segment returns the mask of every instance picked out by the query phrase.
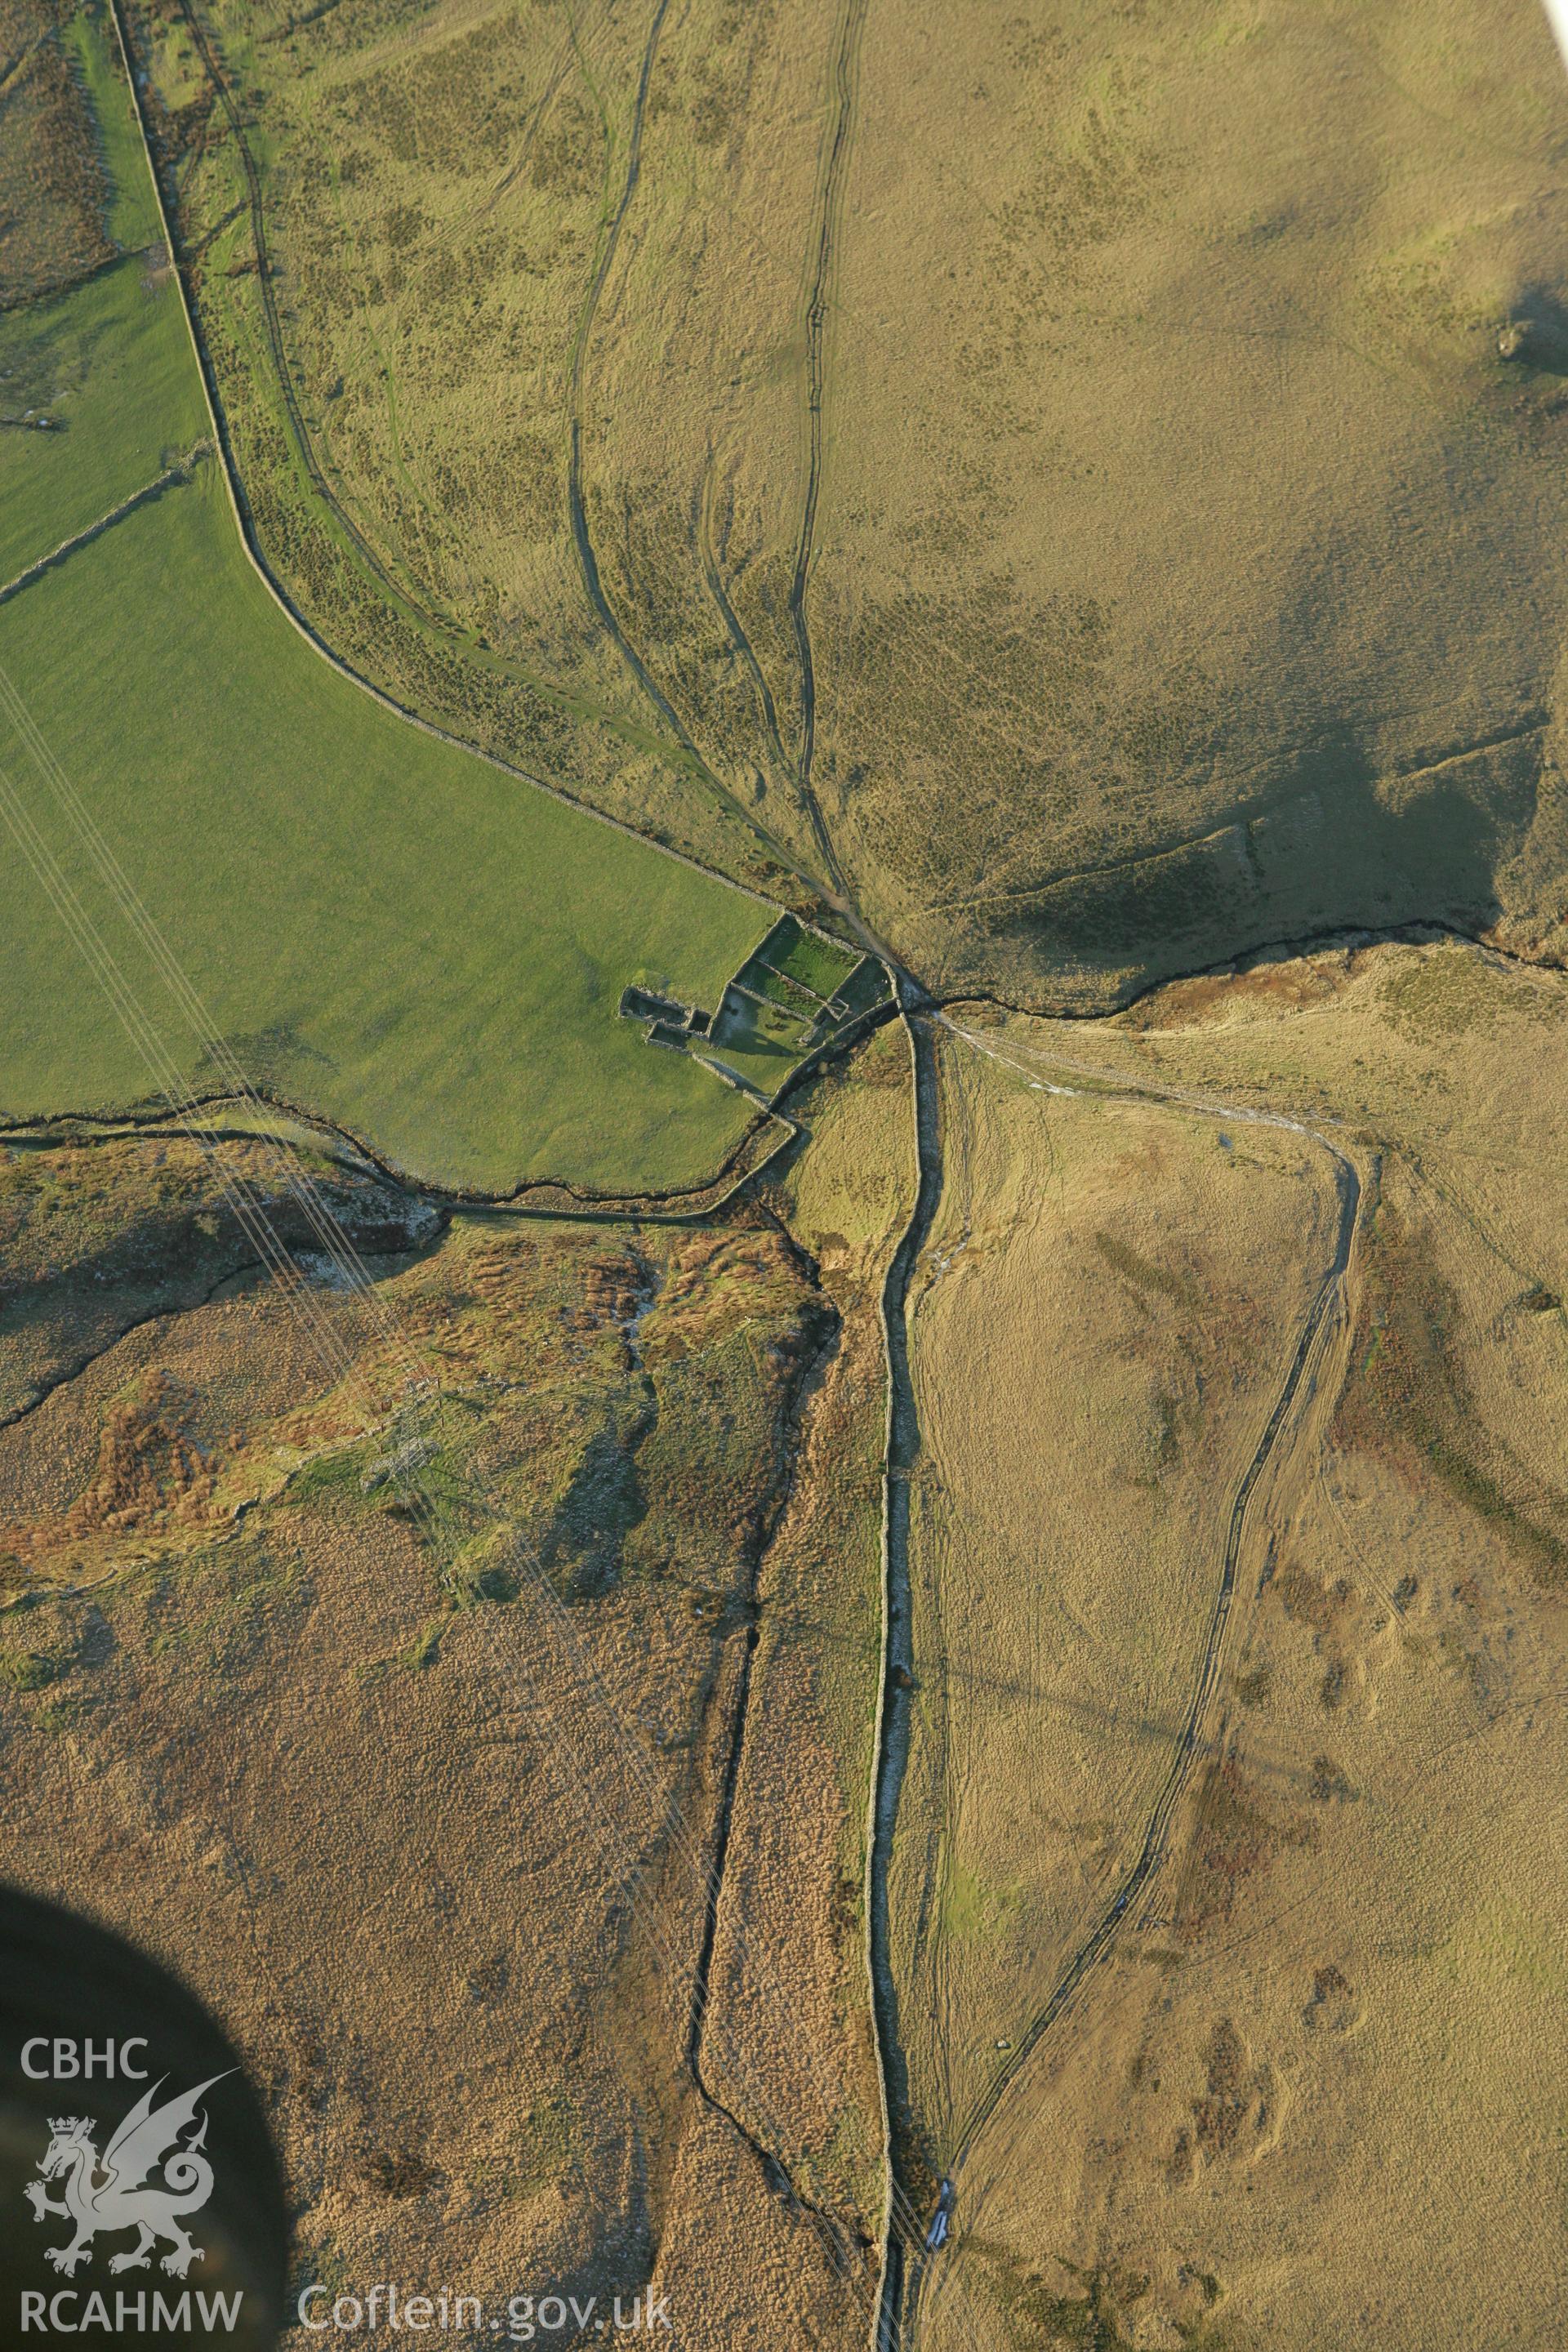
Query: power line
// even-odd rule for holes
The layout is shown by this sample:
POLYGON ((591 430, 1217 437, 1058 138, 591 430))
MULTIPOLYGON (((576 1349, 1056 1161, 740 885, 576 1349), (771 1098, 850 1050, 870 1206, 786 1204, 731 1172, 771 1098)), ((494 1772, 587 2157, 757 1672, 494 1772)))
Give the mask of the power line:
MULTIPOLYGON (((209 1061, 258 1123, 258 1142, 348 1291, 370 1313, 403 1372, 403 1391, 416 1415, 424 1414, 439 1395, 436 1375, 408 1346, 348 1233, 332 1213, 291 1143, 271 1126, 268 1108, 256 1092, 37 727, 13 679, 0 666, 0 702, 125 920, 144 949, 209 1061)), ((0 809, 39 881, 180 1124, 212 1163, 225 1197, 293 1310, 301 1317, 327 1375, 349 1387, 371 1426, 387 1417, 268 1216, 262 1194, 226 1167, 175 1060, 24 804, 10 776, 0 771, 0 809)), ((529 1543, 512 1528, 511 1552, 555 1626, 575 1684, 620 1741, 622 1776, 648 1801, 705 1903, 716 1904, 721 1890, 682 1808, 660 1791, 529 1543)), ((705 2036, 715 2042, 752 2112, 779 2146, 788 2139, 753 2082, 729 2031, 707 2011, 708 1986, 675 1954, 643 1895, 647 1860, 631 1867, 628 1892, 675 1987, 702 2001, 705 2036)), ((427 1491, 412 1465, 393 1476, 411 1518, 436 1543, 452 1532, 451 1507, 427 1491)), ((777 1978, 738 1922, 729 1922, 729 1937, 755 1983, 783 1998, 777 1978)), ((923 2225, 894 2180, 891 2225, 900 2239, 919 2244, 923 2225)), ((842 2275, 843 2247, 806 2200, 795 2201, 817 2232, 832 2268, 842 2275)), ((470 1475, 498 1520, 495 1498, 470 1466, 470 1475)), ((599 1830, 610 1829, 608 1806, 599 1809, 599 1830)), ((810 2070, 809 2044, 798 2044, 810 2070)))

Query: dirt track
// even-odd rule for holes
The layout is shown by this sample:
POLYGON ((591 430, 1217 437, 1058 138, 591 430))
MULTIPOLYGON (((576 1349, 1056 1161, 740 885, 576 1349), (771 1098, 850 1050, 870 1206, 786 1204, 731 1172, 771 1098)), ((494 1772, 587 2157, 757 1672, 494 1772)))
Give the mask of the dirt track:
MULTIPOLYGON (((1250 1506, 1260 1481, 1278 1454, 1310 1368, 1348 1346, 1352 1319, 1346 1307, 1346 1281, 1361 1222, 1363 1191, 1361 1174, 1342 1147, 1295 1119, 1203 1099, 1178 1089, 1139 1085, 1116 1075, 1108 1098, 1166 1100, 1228 1122, 1276 1126, 1308 1137, 1331 1157, 1340 1207, 1332 1255, 1311 1297, 1289 1366, 1232 1498, 1217 1584, 1196 1675, 1167 1771, 1159 1788, 1136 1857, 986 2087, 970 2106, 945 2159, 945 2170, 959 2185, 962 2226, 963 2174, 997 2112, 1026 2080, 1033 2058, 1084 1984, 1108 1955, 1167 1855, 1170 1826, 1199 1760, 1214 1745, 1205 1735, 1226 1643, 1250 1506)), ((902 2283, 900 2341, 911 2346, 940 2302, 942 2270, 916 2256, 902 2283), (937 2294, 922 2312, 927 2279, 937 2282, 937 2294)), ((988 1056, 1026 1075, 1026 1066, 941 1014, 943 1026, 988 1056)))

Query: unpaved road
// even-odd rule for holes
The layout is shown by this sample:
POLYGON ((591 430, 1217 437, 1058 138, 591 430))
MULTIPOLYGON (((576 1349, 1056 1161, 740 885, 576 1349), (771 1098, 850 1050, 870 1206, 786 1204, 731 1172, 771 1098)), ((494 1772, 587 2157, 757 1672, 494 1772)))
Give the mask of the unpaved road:
MULTIPOLYGON (((1036 1074, 1042 1068, 1066 1069, 1104 1087, 1108 1099, 1147 1098, 1234 1124, 1264 1125, 1300 1135, 1331 1155, 1339 1202, 1333 1250, 1300 1327, 1295 1348, 1268 1419, 1233 1496, 1216 1586, 1199 1664, 1170 1762, 1150 1812, 1136 1857, 1014 2046, 969 2110, 946 2157, 945 2171, 959 2184, 958 2229, 963 2226, 963 2176, 994 2118, 1010 2097, 1022 2095, 1031 2063, 1087 1979, 1108 1956, 1166 1856, 1171 1822, 1207 1743, 1205 1733, 1225 1648, 1251 1505, 1264 1474, 1279 1452, 1309 1369, 1329 1349, 1334 1332, 1347 1342, 1351 1320, 1345 1309, 1346 1285, 1364 1200, 1362 1176, 1347 1151, 1323 1133, 1283 1113, 1259 1111, 1049 1055, 1039 1066, 1025 1062, 942 1013, 933 1016, 948 1033, 1044 1089, 1072 1092, 1036 1074)), ((899 2341, 909 2348, 942 2305, 952 2268, 916 2256, 904 2264, 899 2341)), ((932 1179, 940 1189, 940 1160, 933 1149, 932 1179)))

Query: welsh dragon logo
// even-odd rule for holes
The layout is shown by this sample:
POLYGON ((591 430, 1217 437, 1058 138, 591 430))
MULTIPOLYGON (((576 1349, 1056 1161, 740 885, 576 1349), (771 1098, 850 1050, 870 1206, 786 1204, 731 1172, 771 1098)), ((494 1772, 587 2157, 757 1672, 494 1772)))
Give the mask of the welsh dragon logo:
POLYGON ((120 2123, 100 2158, 95 2144, 96 2120, 87 2116, 50 2119, 51 2137, 35 2179, 23 2190, 38 2222, 55 2216, 73 2222, 75 2233, 68 2244, 45 2248, 46 2260, 69 2276, 89 2255, 94 2236, 133 2229, 140 2232, 135 2246, 110 2258, 109 2268, 115 2273, 148 2266, 154 2245, 167 2241, 171 2251, 162 2258, 163 2271, 180 2278, 204 2252, 183 2226, 183 2218, 205 2205, 214 2186, 213 2166, 203 2152, 207 2121, 200 2103, 221 2074, 153 2108, 162 2080, 148 2090, 120 2123), (51 2200, 46 2183, 62 2182, 62 2198, 51 2200), (199 2126, 183 2144, 178 2137, 199 2118, 199 2126))

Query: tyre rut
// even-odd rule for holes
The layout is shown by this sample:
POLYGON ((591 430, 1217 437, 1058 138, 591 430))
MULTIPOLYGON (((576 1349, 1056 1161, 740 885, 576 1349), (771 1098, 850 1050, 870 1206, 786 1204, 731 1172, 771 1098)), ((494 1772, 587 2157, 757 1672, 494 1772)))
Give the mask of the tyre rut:
POLYGON ((1247 1507, 1259 1479, 1270 1463, 1320 1333, 1339 1297, 1360 1213, 1361 1179, 1349 1160, 1336 1160, 1341 1205, 1334 1256, 1313 1297, 1272 1412, 1238 1486, 1229 1518, 1221 1574, 1195 1684, 1170 1768, 1154 1803, 1138 1857, 995 2078, 965 2119, 952 2161, 955 2175, 1007 2093, 1091 1969, 1109 1952, 1134 1902, 1164 1858, 1166 1832, 1202 1748, 1204 1727, 1217 1675, 1234 1596, 1247 1507))
POLYGON ((816 253, 805 318, 808 454, 806 486, 788 603, 800 671, 801 740, 796 776, 801 800, 833 886, 847 908, 852 902, 849 887, 826 824, 813 782, 816 728, 815 665, 805 600, 813 558, 824 456, 825 338, 829 283, 836 247, 844 173, 851 139, 855 68, 867 0, 847 0, 837 28, 832 71, 835 111, 825 171, 816 253))
MULTIPOLYGON (((1154 1801, 1137 1856, 994 2078, 969 2108, 948 2159, 948 2174, 956 2181, 984 2133, 1089 1975, 1108 1957, 1141 1895, 1166 1857, 1169 1827, 1204 1749, 1205 1729, 1221 1665, 1251 1499, 1273 1459, 1331 1315, 1340 1306, 1361 1220, 1363 1188, 1356 1165, 1341 1148, 1299 1120, 1144 1087, 1117 1072, 1103 1072, 1121 1094, 1135 1099, 1152 1099, 1236 1121, 1276 1126, 1300 1134, 1331 1154, 1339 1205, 1332 1256, 1315 1289, 1268 1418, 1237 1486, 1228 1517, 1221 1570, 1195 1680, 1169 1768, 1154 1801)), ((906 2336, 912 2342, 928 2266, 917 2253, 905 2285, 906 2336)), ((940 1014, 953 1034, 1009 1067, 1026 1068, 940 1014)))

